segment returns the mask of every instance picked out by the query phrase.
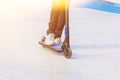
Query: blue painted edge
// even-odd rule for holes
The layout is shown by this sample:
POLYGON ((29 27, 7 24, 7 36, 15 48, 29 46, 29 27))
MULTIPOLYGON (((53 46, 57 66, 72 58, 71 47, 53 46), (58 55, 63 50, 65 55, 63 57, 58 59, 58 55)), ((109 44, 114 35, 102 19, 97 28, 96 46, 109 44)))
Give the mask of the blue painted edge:
POLYGON ((110 2, 99 0, 91 0, 91 1, 83 5, 79 5, 76 7, 81 7, 93 9, 100 10, 108 12, 120 14, 120 4, 118 4, 110 2))

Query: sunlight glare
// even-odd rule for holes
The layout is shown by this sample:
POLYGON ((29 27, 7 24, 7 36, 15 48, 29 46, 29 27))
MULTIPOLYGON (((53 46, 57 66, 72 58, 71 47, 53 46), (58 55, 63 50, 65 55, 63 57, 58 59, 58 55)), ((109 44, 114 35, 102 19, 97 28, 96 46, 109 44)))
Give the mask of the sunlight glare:
POLYGON ((34 4, 47 5, 51 4, 51 0, 0 0, 0 4, 4 5, 4 4, 8 3, 15 4, 21 4, 30 5, 28 4, 33 5, 31 4, 35 5, 34 4))
POLYGON ((71 5, 71 6, 82 5, 83 5, 90 1, 91 0, 72 0, 70 1, 71 5))
MULTIPOLYGON (((10 3, 19 4, 36 4, 47 5, 51 4, 52 0, 0 0, 0 4, 10 3)), ((89 1, 90 0, 70 0, 70 4, 73 5, 83 4, 89 1)), ((57 4, 59 2, 56 0, 57 4)))

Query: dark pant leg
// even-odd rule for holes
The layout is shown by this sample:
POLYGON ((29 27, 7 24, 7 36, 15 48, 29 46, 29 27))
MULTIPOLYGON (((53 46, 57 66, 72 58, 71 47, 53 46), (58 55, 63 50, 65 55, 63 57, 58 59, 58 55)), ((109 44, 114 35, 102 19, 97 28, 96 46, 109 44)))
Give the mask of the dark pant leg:
POLYGON ((61 11, 59 14, 59 16, 57 26, 55 32, 55 37, 61 37, 61 35, 63 31, 63 29, 65 25, 65 11, 61 11))
POLYGON ((47 31, 47 34, 52 33, 56 34, 55 35, 55 37, 61 37, 62 32, 65 24, 65 0, 58 0, 60 1, 53 0, 52 4, 53 3, 52 9, 50 15, 49 28, 47 31), (58 3, 56 5, 56 2, 60 2, 58 3))
POLYGON ((63 31, 63 29, 65 25, 65 20, 66 16, 64 15, 66 15, 65 6, 65 2, 63 0, 63 4, 64 4, 59 10, 59 15, 57 23, 57 26, 55 30, 55 37, 61 37, 61 35, 63 31))
POLYGON ((59 8, 57 8, 54 4, 53 2, 53 4, 50 15, 50 20, 48 24, 48 27, 47 34, 52 33, 56 34, 55 33, 55 30, 57 26, 59 13, 59 8))

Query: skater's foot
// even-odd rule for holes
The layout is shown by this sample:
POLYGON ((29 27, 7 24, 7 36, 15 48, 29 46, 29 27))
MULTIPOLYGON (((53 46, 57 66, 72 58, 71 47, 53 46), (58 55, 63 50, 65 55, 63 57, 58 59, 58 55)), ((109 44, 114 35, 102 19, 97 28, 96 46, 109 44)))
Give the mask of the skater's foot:
POLYGON ((54 45, 60 45, 61 47, 62 43, 61 38, 59 37, 57 38, 55 38, 54 41, 54 45))
POLYGON ((44 43, 47 45, 54 45, 55 34, 51 33, 47 35, 44 43))

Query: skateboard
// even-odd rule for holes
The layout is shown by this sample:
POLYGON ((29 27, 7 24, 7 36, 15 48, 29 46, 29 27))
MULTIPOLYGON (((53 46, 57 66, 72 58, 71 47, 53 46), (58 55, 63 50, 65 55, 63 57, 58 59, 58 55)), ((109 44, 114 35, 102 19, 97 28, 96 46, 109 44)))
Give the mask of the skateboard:
POLYGON ((46 45, 44 42, 40 41, 41 42, 37 42, 45 48, 48 48, 54 51, 59 52, 63 52, 62 48, 60 47, 62 46, 57 45, 49 46, 51 45, 46 45))

